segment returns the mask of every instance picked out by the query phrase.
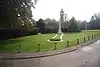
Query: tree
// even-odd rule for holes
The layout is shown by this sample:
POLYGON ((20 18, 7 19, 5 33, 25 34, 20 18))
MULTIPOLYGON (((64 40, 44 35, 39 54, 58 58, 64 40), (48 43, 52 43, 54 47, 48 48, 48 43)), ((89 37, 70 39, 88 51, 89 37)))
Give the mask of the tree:
MULTIPOLYGON (((1 6, 0 11, 0 21, 3 23, 0 23, 0 27, 6 29, 20 29, 22 24, 22 20, 23 22, 27 20, 32 21, 32 14, 31 7, 34 7, 34 4, 30 1, 32 0, 1 0, 0 3, 0 8, 1 6)), ((36 3, 36 0, 35 1, 36 3)))
POLYGON ((38 28, 38 32, 41 33, 45 33, 45 24, 43 19, 39 19, 36 23, 36 27, 38 28))
POLYGON ((34 3, 30 0, 1 0, 0 3, 0 32, 1 34, 0 38, 4 38, 5 37, 1 37, 2 35, 5 36, 6 39, 11 38, 17 36, 22 36, 22 26, 24 28, 26 28, 30 26, 32 21, 33 21, 32 16, 32 14, 31 7, 35 7, 34 6, 37 0, 34 1, 34 3), (25 24, 25 27, 24 26, 25 24))
POLYGON ((44 20, 45 25, 46 33, 57 33, 58 31, 58 25, 59 21, 58 23, 55 19, 50 19, 48 18, 44 20))
POLYGON ((69 22, 70 22, 68 30, 70 31, 68 32, 77 32, 78 31, 78 27, 76 23, 77 23, 74 17, 72 17, 69 22))
POLYGON ((100 29, 100 13, 94 13, 94 14, 91 18, 90 22, 89 22, 91 29, 100 29))

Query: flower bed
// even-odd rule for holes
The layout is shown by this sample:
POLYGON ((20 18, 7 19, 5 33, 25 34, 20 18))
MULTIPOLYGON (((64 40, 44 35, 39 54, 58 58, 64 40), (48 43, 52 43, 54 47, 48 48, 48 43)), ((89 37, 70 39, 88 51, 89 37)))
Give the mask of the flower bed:
POLYGON ((55 39, 50 39, 50 41, 61 41, 61 39, 57 39, 53 38, 55 39))
POLYGON ((61 41, 62 39, 63 34, 55 34, 57 35, 52 38, 48 40, 50 41, 61 41))

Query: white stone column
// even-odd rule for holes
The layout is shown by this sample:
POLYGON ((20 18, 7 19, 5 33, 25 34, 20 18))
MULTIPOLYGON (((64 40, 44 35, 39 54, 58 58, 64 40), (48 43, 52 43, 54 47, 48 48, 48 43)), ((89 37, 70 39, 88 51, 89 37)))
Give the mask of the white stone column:
POLYGON ((60 18, 59 25, 58 34, 62 34, 61 28, 61 24, 64 20, 63 15, 64 17, 64 13, 63 9, 61 9, 60 14, 60 18))
POLYGON ((61 28, 61 21, 60 19, 59 24, 58 34, 61 34, 62 33, 61 28))

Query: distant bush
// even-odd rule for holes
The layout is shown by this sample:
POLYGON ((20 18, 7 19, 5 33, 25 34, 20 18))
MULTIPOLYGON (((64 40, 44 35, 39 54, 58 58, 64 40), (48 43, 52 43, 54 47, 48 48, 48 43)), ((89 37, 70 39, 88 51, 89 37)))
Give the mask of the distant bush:
POLYGON ((5 29, 0 29, 0 40, 5 40, 14 38, 26 36, 39 34, 38 33, 38 29, 37 28, 33 28, 33 29, 26 30, 20 29, 15 29, 11 30, 5 29))
POLYGON ((19 37, 24 36, 24 32, 20 29, 11 30, 5 29, 0 29, 0 40, 7 40, 8 39, 15 38, 19 37))
POLYGON ((27 32, 30 34, 28 35, 34 35, 38 34, 38 28, 34 27, 36 28, 29 29, 27 32))

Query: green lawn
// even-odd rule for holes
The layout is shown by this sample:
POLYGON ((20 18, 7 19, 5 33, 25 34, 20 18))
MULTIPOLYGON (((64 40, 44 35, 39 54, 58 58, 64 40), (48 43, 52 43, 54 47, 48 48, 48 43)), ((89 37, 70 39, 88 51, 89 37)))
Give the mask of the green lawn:
MULTIPOLYGON (((36 52, 38 48, 37 45, 38 44, 40 44, 40 51, 45 51, 54 50, 54 45, 55 47, 54 43, 48 43, 50 42, 46 41, 54 36, 56 35, 54 34, 41 34, 39 35, 27 36, 14 39, 4 40, 0 41, 0 52, 14 52, 18 51, 18 46, 20 43, 22 52, 36 52)), ((79 39, 80 39, 80 42, 83 42, 84 40, 84 38, 85 36, 87 41, 89 35, 90 36, 91 36, 95 34, 100 33, 100 31, 98 30, 88 30, 88 31, 77 33, 64 33, 63 38, 63 42, 59 43, 57 43, 57 49, 61 48, 65 48, 67 46, 67 42, 69 39, 70 45, 71 46, 77 45, 76 44, 76 40, 79 39)))

